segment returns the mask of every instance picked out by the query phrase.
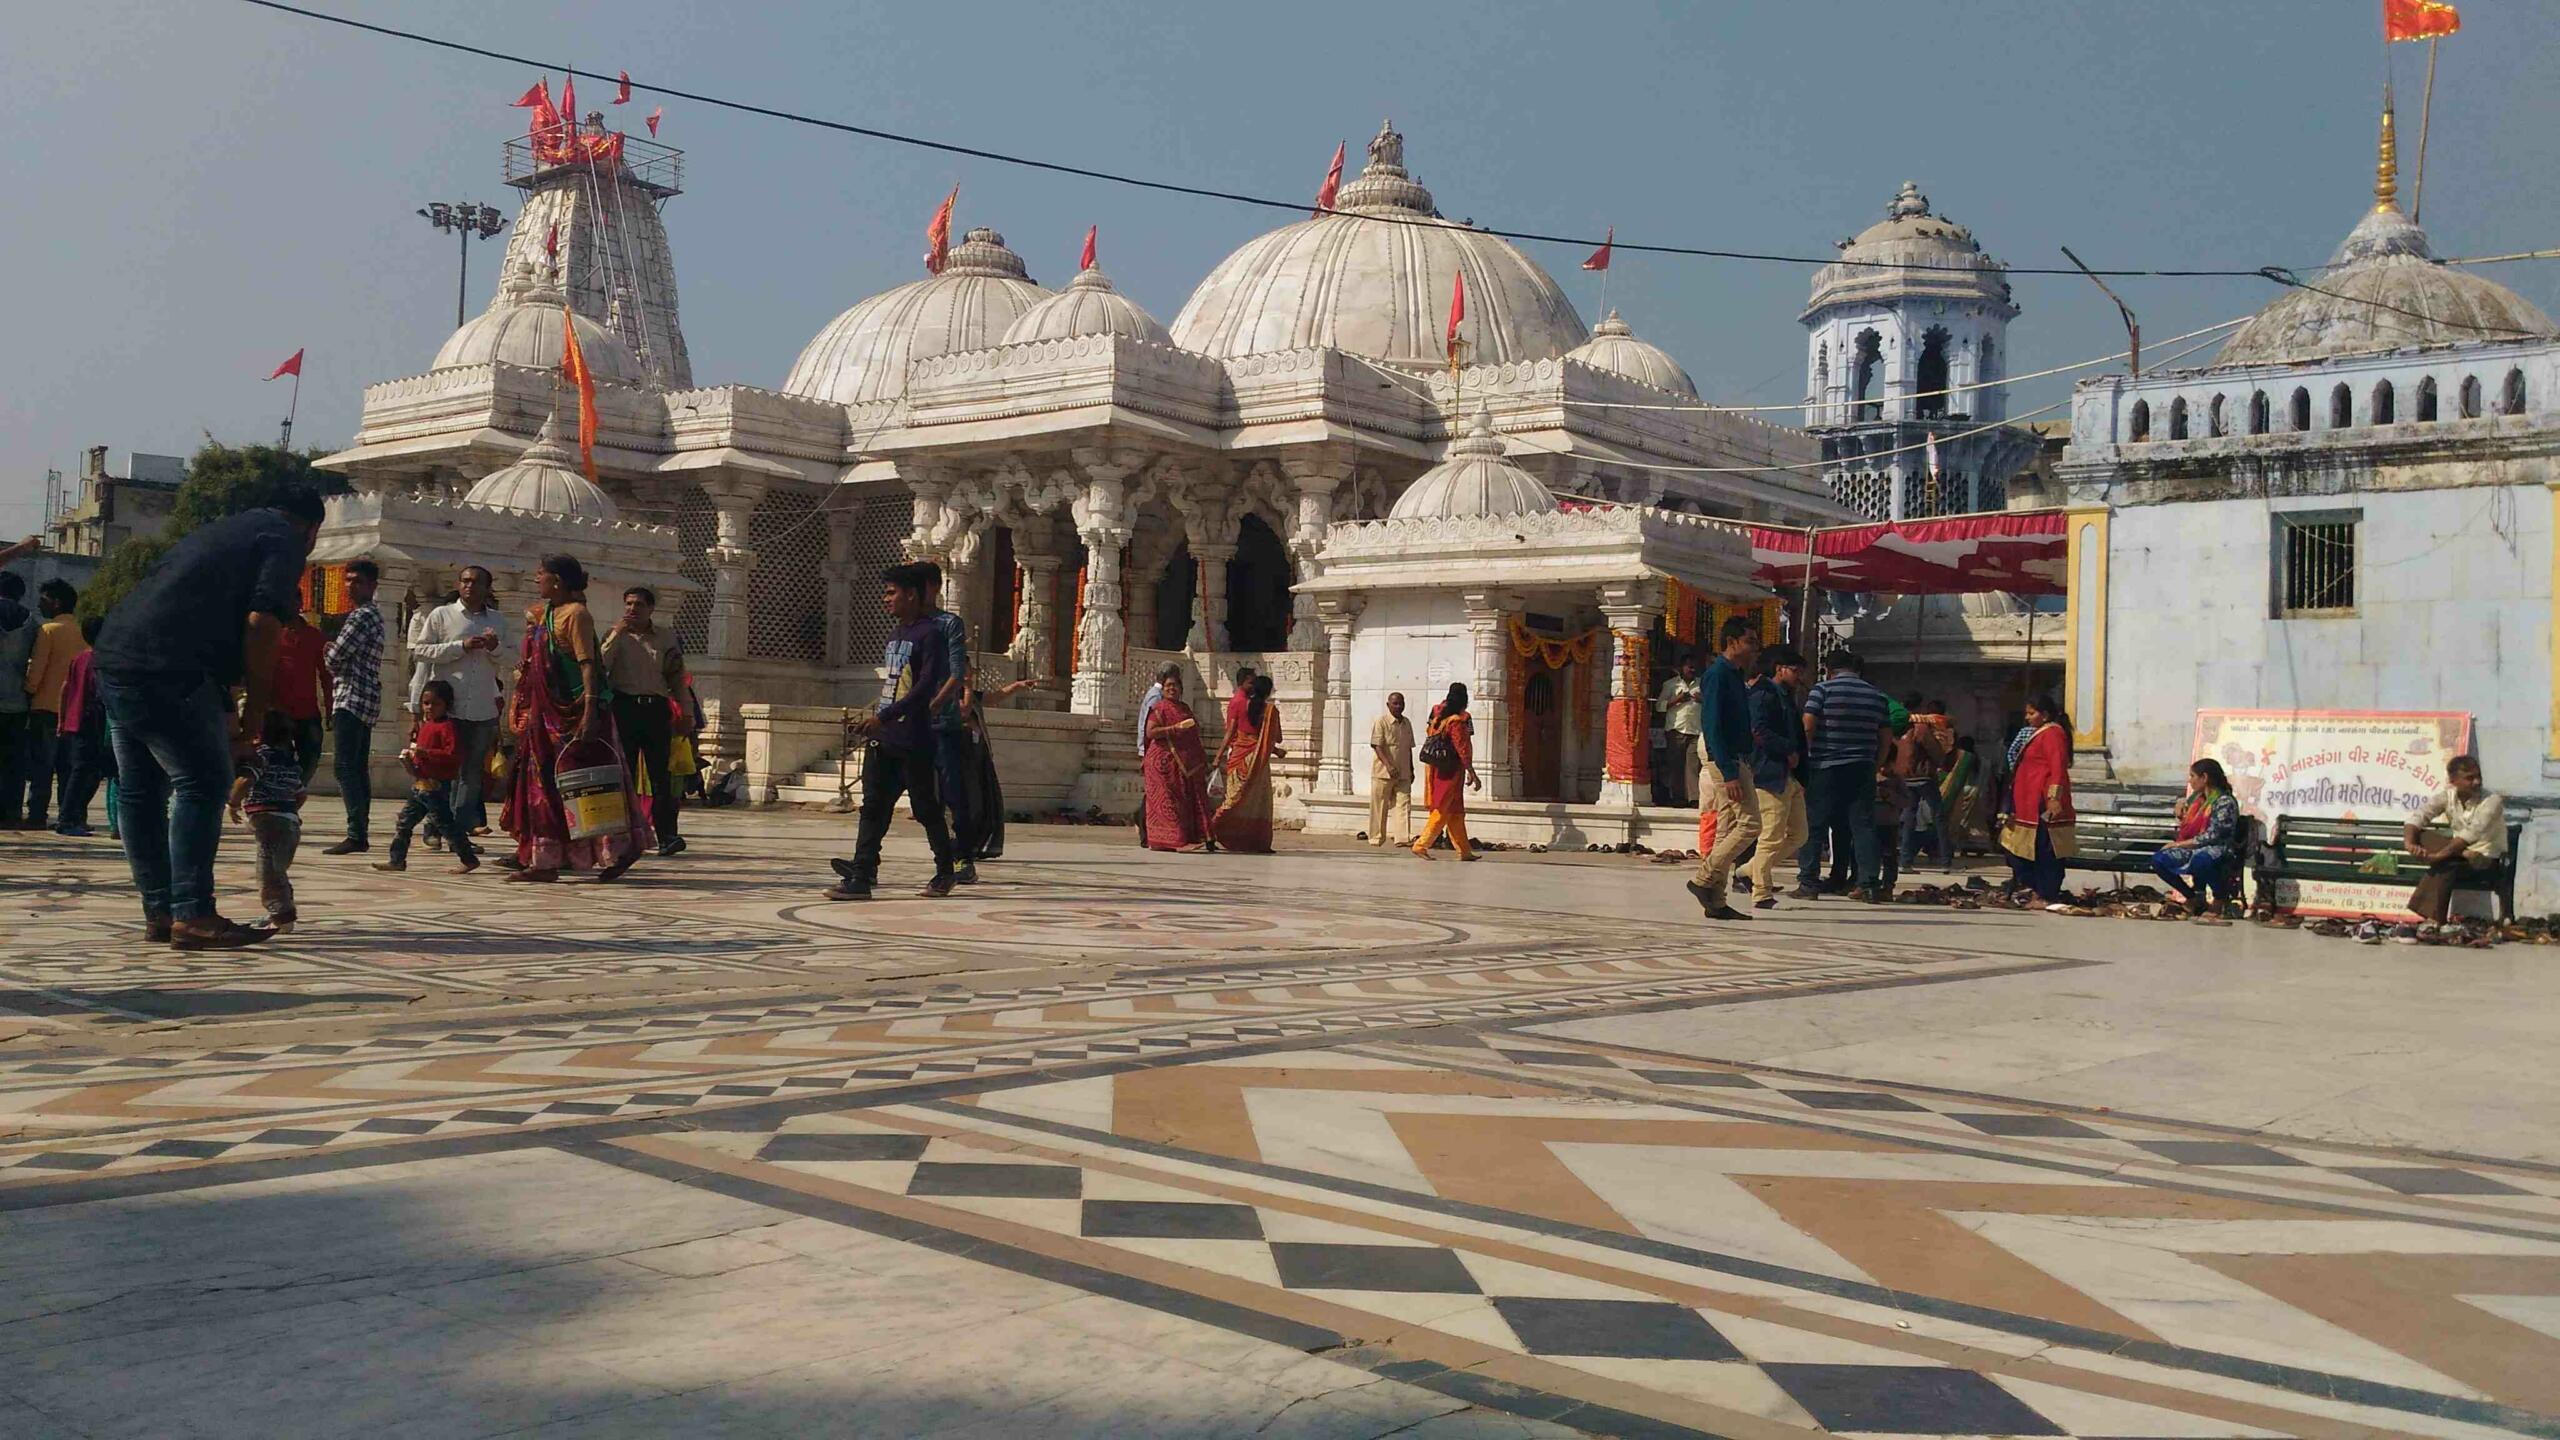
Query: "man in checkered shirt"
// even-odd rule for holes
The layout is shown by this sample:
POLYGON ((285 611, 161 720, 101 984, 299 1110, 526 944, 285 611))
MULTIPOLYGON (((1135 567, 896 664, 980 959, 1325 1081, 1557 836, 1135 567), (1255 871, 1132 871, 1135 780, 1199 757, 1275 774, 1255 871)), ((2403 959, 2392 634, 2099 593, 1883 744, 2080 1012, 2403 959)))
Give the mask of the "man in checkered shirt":
POLYGON ((371 731, 379 717, 386 624, 373 602, 378 582, 378 566, 362 559, 348 563, 345 583, 352 606, 323 658, 332 682, 334 769, 346 811, 346 838, 321 853, 335 855, 362 853, 369 849, 370 776, 369 772, 371 731))

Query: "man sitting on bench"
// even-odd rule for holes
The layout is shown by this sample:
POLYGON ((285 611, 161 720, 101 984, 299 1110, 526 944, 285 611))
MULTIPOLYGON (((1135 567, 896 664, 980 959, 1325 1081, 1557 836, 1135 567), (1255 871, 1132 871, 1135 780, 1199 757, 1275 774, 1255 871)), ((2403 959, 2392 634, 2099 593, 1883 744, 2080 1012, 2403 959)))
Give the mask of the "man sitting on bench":
POLYGON ((2238 898, 2240 868, 2234 862, 2241 834, 2241 813, 2222 765, 2212 758, 2195 760, 2188 773, 2188 792, 2178 805, 2175 839, 2153 853, 2154 872, 2184 900, 2190 914, 2203 915, 2208 909, 2207 893, 2227 906, 2238 898))
POLYGON ((2440 925, 2448 920, 2452 892, 2461 877, 2495 870, 2505 859, 2506 831, 2503 797, 2485 790, 2481 767, 2476 759, 2467 755, 2452 757, 2447 766, 2449 785, 2411 819, 2405 828, 2406 852, 2429 865, 2427 874, 2419 880, 2408 906, 2425 921, 2440 925))

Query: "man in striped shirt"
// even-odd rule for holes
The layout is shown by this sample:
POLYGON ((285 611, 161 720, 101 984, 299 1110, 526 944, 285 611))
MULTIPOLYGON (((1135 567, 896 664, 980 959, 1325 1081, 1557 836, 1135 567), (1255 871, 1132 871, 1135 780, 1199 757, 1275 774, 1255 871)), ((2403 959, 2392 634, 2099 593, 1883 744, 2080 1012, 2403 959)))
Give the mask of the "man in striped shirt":
POLYGON ((1823 847, 1817 840, 1827 835, 1834 847, 1846 846, 1855 857, 1854 896, 1869 903, 1882 902, 1881 858, 1874 821, 1877 764, 1889 739, 1887 698, 1863 678, 1861 658, 1844 649, 1833 652, 1826 665, 1827 678, 1808 693, 1803 709, 1807 741, 1807 816, 1811 837, 1799 856, 1797 899, 1818 899, 1823 847))

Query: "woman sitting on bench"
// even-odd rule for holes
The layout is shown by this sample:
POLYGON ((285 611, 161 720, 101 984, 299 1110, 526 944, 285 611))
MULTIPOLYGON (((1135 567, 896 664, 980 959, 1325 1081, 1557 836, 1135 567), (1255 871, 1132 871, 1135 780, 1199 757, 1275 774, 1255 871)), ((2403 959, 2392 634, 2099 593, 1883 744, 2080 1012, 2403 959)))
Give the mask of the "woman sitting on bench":
POLYGON ((2428 863, 2428 873, 2418 882, 2408 907, 2428 922, 2441 925, 2449 918, 2452 889, 2466 874, 2494 871, 2504 859, 2507 839, 2503 798, 2485 790, 2481 768, 2476 758, 2460 754, 2447 763, 2449 786, 2407 822, 2403 841, 2408 854, 2428 863))
POLYGON ((2153 853, 2152 865, 2159 877, 2185 901, 2190 914, 2202 915, 2209 907, 2200 887, 2225 904, 2238 900, 2239 868, 2234 862, 2241 831, 2241 813, 2222 765, 2212 758, 2196 760, 2187 774, 2187 793, 2177 808, 2177 828, 2172 842, 2153 853))

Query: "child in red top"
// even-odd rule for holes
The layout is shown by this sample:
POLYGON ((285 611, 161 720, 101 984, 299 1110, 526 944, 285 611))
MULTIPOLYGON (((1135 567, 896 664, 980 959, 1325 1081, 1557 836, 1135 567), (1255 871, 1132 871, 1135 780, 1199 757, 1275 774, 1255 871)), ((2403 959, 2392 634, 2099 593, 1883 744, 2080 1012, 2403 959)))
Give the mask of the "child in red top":
POLYGON ((417 721, 408 746, 401 751, 401 758, 415 779, 411 793, 399 817, 387 860, 375 868, 392 872, 404 871, 412 834, 421 822, 432 818, 439 832, 449 837, 462 874, 477 870, 480 860, 466 830, 456 824, 451 805, 452 791, 463 761, 460 735, 451 717, 453 693, 449 682, 431 679, 422 687, 417 721))

